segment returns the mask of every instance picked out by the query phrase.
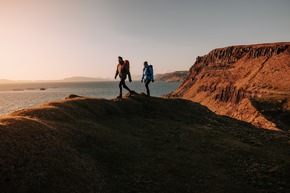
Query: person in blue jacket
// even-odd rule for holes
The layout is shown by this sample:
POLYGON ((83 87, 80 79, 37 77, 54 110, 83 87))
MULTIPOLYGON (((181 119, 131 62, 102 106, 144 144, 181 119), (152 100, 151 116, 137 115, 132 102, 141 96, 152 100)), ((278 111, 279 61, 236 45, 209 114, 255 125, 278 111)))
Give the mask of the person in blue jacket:
POLYGON ((152 80, 153 83, 154 81, 153 66, 152 65, 148 65, 148 62, 146 61, 145 60, 144 65, 143 72, 141 82, 143 82, 144 81, 148 97, 149 96, 150 96, 149 84, 152 80))

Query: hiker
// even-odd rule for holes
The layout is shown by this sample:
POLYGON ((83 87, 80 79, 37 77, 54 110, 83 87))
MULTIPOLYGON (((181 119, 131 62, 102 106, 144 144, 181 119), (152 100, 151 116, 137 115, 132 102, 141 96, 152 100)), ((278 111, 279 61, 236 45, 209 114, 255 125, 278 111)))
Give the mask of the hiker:
POLYGON ((150 96, 149 84, 151 81, 154 82, 153 67, 152 65, 148 65, 148 63, 146 60, 144 63, 143 73, 141 81, 142 82, 144 81, 148 97, 149 96, 150 96))
POLYGON ((118 97, 116 98, 122 98, 122 86, 129 91, 130 95, 128 96, 131 96, 132 91, 129 89, 125 83, 127 76, 128 74, 129 82, 132 82, 131 75, 129 69, 129 65, 130 65, 128 60, 123 61, 123 59, 120 55, 118 58, 119 63, 118 63, 116 71, 115 78, 115 80, 118 74, 120 78, 119 89, 120 89, 120 93, 118 97))

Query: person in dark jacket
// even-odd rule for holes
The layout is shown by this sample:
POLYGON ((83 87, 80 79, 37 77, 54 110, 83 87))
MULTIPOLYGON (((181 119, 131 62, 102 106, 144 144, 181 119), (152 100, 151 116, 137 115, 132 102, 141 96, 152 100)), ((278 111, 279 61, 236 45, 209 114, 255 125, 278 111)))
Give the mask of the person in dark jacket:
POLYGON ((129 82, 132 82, 129 66, 130 65, 128 60, 123 61, 123 59, 120 55, 118 58, 119 63, 118 63, 115 75, 115 80, 118 75, 119 75, 120 79, 119 85, 120 93, 118 97, 116 98, 122 98, 122 87, 129 91, 130 95, 128 96, 130 96, 132 92, 127 86, 128 85, 124 84, 128 74, 129 82))
POLYGON ((148 65, 148 62, 146 61, 145 60, 144 65, 143 72, 141 82, 143 82, 144 81, 148 97, 149 96, 150 96, 149 84, 151 81, 154 82, 154 78, 153 69, 152 65, 148 65))

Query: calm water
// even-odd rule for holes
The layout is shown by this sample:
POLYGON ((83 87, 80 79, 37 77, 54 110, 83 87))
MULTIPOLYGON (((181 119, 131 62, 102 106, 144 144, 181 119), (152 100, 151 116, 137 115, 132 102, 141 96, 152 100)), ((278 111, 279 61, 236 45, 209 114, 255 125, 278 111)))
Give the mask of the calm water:
MULTIPOLYGON (((84 96, 102 98, 110 99, 115 97, 119 95, 118 81, 114 81, 110 82, 95 82, 63 83, 28 83, 6 84, 0 84, 0 115, 6 114, 17 110, 29 107, 37 106, 46 102, 56 100, 63 99, 69 95, 74 94, 84 96), (40 88, 45 88, 45 90, 40 90, 40 88)), ((150 90, 152 96, 160 96, 171 92, 178 88, 180 83, 155 82, 150 84, 150 90)), ((137 82, 128 82, 127 85, 130 89, 134 90, 139 93, 146 91, 143 83, 137 82)), ((125 94, 128 92, 124 89, 123 94, 125 94)))

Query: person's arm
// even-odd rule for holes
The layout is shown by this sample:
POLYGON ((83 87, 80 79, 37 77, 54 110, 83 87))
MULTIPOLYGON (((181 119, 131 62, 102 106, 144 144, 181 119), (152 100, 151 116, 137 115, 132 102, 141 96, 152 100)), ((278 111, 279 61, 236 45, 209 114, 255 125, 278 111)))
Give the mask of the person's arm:
POLYGON ((131 75, 129 71, 128 74, 129 82, 132 82, 131 75))
POLYGON ((143 68, 142 79, 141 77, 141 81, 142 83, 144 79, 145 69, 146 68, 143 68))
POLYGON ((119 73, 118 68, 118 64, 117 67, 115 75, 115 80, 116 78, 117 77, 119 73))
POLYGON ((150 68, 150 70, 152 78, 152 82, 154 82, 154 76, 152 68, 150 68))
POLYGON ((126 65, 125 67, 128 75, 129 81, 130 83, 132 81, 130 71, 129 66, 126 65))

